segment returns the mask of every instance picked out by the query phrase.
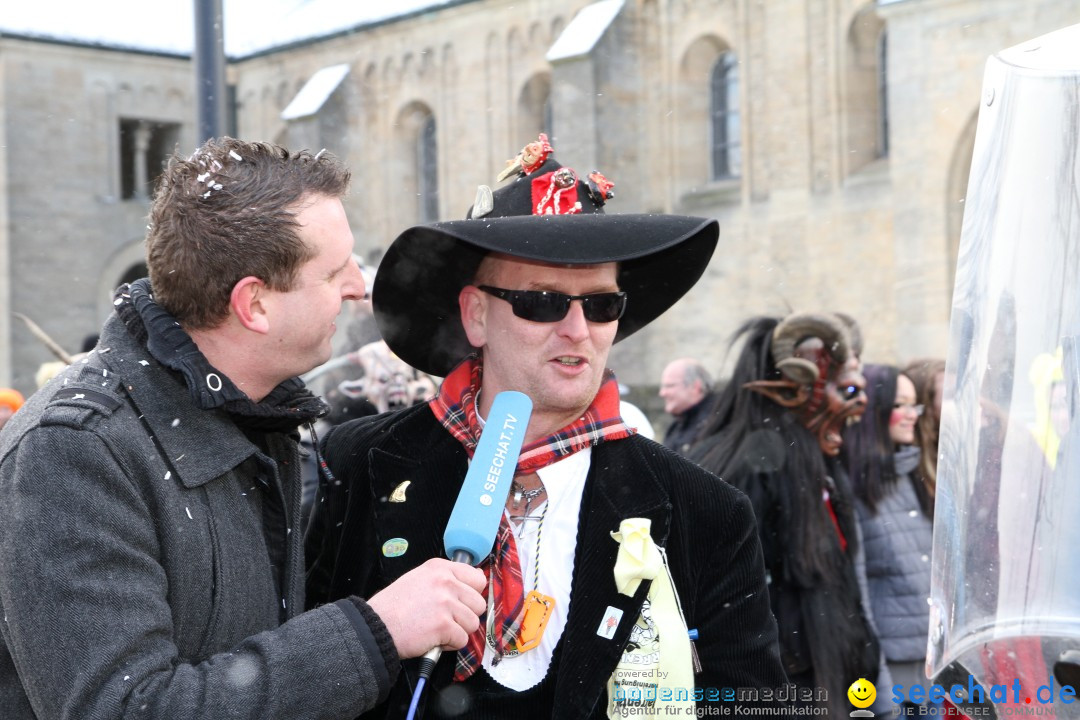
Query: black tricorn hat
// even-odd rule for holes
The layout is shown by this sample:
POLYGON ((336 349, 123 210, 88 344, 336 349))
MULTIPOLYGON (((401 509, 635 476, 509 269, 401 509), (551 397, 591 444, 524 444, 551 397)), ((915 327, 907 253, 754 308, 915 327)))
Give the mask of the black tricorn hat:
POLYGON ((468 219, 415 226, 401 233, 389 247, 378 268, 372 291, 374 316, 383 339, 400 358, 413 367, 436 376, 444 376, 472 351, 461 322, 457 296, 472 280, 483 257, 491 252, 558 265, 582 265, 618 262, 617 284, 628 296, 626 311, 619 321, 616 343, 653 321, 680 299, 700 279, 717 245, 719 230, 716 220, 668 214, 603 214, 602 204, 610 196, 611 183, 594 171, 586 182, 548 156, 550 149, 543 135, 541 140, 548 151, 511 183, 491 194, 483 185, 468 219), (577 193, 563 193, 575 184, 577 193))

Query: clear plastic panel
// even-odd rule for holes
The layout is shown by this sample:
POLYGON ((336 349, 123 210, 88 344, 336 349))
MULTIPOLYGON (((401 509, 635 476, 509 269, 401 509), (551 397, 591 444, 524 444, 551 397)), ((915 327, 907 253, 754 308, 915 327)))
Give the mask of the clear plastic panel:
POLYGON ((1080 28, 1079 24, 994 55, 987 62, 957 268, 940 438, 928 670, 941 683, 969 686, 969 675, 983 687, 983 700, 993 700, 999 715, 1051 705, 1057 717, 1080 717, 1080 701, 1063 703, 1053 669, 1064 651, 1080 648, 1080 419, 1076 415, 1080 370, 1080 28))

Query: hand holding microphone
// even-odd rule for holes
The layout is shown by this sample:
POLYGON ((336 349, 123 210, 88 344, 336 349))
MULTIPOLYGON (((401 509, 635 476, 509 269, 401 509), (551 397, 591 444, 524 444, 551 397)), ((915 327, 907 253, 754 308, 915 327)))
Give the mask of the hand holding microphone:
MULTIPOLYGON (((490 554, 496 538, 532 409, 532 403, 528 396, 516 391, 505 391, 496 395, 444 534, 444 545, 448 556, 458 563, 478 564, 490 554)), ((421 677, 428 678, 442 652, 441 647, 436 647, 426 654, 421 664, 421 677)))
POLYGON ((479 617, 486 610, 486 602, 481 594, 485 586, 485 577, 482 571, 469 565, 433 558, 405 574, 389 586, 369 599, 368 604, 379 616, 393 638, 398 654, 402 659, 418 657, 429 651, 434 639, 443 647, 455 649, 465 646, 469 634, 479 626, 479 617))

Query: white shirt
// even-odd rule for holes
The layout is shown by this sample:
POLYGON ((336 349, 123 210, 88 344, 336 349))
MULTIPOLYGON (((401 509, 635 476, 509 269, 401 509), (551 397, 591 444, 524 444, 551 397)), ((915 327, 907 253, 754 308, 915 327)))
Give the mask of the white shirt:
POLYGON ((534 588, 537 563, 537 534, 540 534, 539 557, 539 575, 535 587, 540 593, 555 598, 554 610, 538 646, 513 657, 503 657, 498 665, 493 666, 494 652, 486 642, 482 665, 496 682, 515 691, 524 691, 536 685, 546 676, 554 650, 564 631, 569 610, 571 581, 573 575, 578 525, 585 480, 591 465, 591 448, 587 448, 537 471, 549 498, 543 503, 530 509, 530 516, 545 515, 541 526, 538 520, 525 520, 521 533, 514 531, 525 596, 534 588))
POLYGON ((620 415, 623 421, 630 427, 636 429, 639 434, 651 440, 655 440, 655 431, 650 421, 643 411, 635 405, 627 401, 620 400, 620 415))

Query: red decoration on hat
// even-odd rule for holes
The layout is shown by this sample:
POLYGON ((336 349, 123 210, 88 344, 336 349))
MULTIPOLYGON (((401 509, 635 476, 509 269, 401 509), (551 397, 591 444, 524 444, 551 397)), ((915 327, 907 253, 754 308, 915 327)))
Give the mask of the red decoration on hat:
POLYGON ((604 205, 605 201, 614 197, 612 189, 615 183, 607 178, 596 169, 589 174, 587 183, 589 194, 595 203, 600 206, 604 205))
POLYGON ((553 151, 546 134, 540 133, 537 141, 529 143, 524 147, 519 156, 522 171, 526 174, 530 174, 540 167, 546 161, 548 157, 553 151))
POLYGON ((577 176, 571 169, 563 167, 556 170, 534 178, 531 185, 532 211, 534 215, 563 214, 575 214, 581 212, 581 206, 578 201, 577 190, 577 176))

